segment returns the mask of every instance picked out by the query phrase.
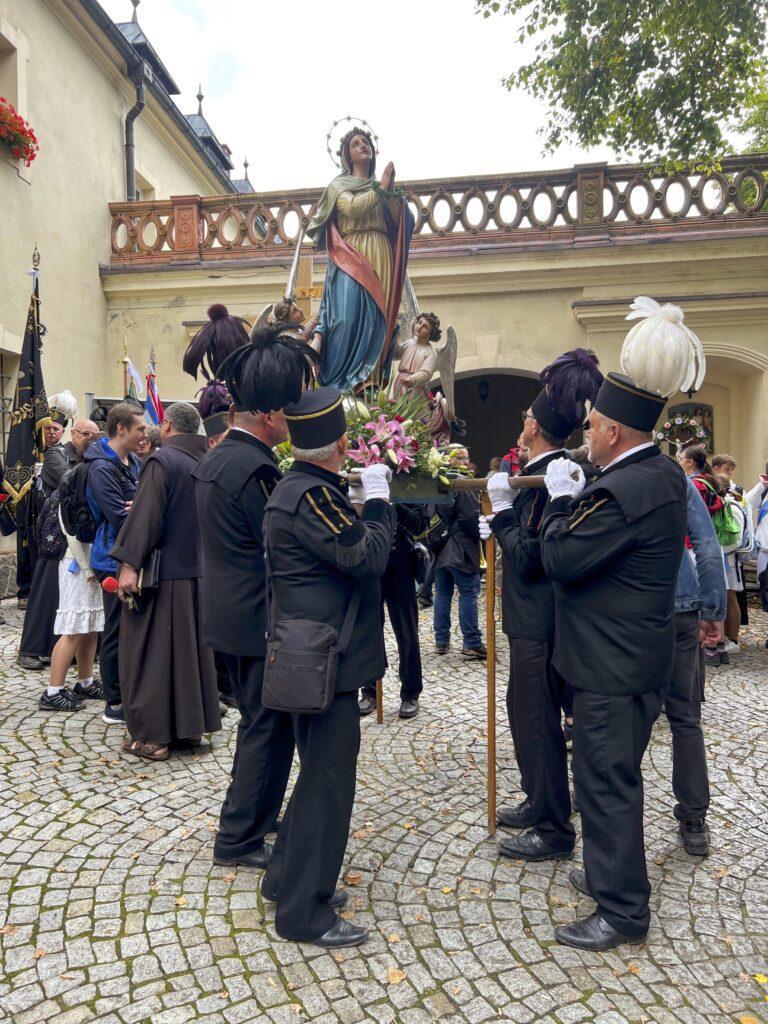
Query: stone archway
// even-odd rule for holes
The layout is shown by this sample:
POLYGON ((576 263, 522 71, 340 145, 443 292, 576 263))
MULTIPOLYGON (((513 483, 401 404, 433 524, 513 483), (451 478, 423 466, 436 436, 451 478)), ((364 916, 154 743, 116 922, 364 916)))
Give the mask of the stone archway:
POLYGON ((529 407, 531 402, 540 389, 539 376, 530 372, 499 368, 465 371, 457 374, 455 385, 455 398, 458 415, 467 423, 466 444, 481 476, 486 474, 491 458, 504 455, 514 444, 522 428, 521 413, 529 407))

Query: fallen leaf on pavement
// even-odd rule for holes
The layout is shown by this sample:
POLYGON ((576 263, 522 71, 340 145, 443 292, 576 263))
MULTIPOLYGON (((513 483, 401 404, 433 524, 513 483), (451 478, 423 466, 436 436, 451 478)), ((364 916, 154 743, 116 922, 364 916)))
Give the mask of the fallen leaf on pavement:
POLYGON ((38 960, 46 956, 48 952, 46 948, 36 948, 33 954, 34 959, 38 960))
POLYGON ((642 972, 639 966, 633 964, 629 964, 627 970, 634 975, 638 975, 642 972))
POLYGON ((402 823, 402 827, 407 830, 413 829, 414 827, 413 823, 407 821, 402 823))
POLYGON ((729 875, 729 868, 725 866, 717 867, 714 871, 710 873, 710 877, 713 879, 723 878, 729 875))
POLYGON ((229 993, 227 990, 223 990, 219 992, 218 991, 217 996, 222 999, 229 999, 229 993))
POLYGON ((760 984, 764 985, 768 984, 768 976, 761 974, 754 974, 754 980, 760 984))
POLYGON ((367 828, 361 828, 353 833, 353 837, 357 839, 366 839, 370 837, 371 831, 367 828))
POLYGON ((389 984, 398 984, 404 981, 406 977, 405 972, 399 969, 394 968, 390 968, 387 973, 387 980, 389 984))
POLYGON ((230 882, 233 882, 236 878, 236 874, 234 873, 230 873, 223 876, 223 880, 230 882))
POLYGON ((396 943, 400 942, 400 935, 396 933, 392 933, 388 936, 388 940, 392 943, 396 943))
POLYGON ((18 926, 8 924, 0 928, 0 935, 10 936, 14 935, 18 930, 18 926))
POLYGON ((186 905, 186 896, 182 895, 175 898, 175 905, 178 907, 182 907, 186 905))
POLYGON ((355 872, 349 871, 345 879, 347 885, 355 886, 360 884, 362 880, 362 874, 359 872, 355 872))
POLYGON ((470 893, 478 895, 481 895, 484 891, 480 888, 476 887, 472 887, 471 889, 470 887, 470 893))
POLYGON ((745 1014, 739 1017, 739 1024, 761 1024, 758 1020, 754 1015, 750 1014, 745 1014))
POLYGON ((445 894, 449 894, 453 891, 451 887, 449 886, 444 886, 441 891, 445 894))

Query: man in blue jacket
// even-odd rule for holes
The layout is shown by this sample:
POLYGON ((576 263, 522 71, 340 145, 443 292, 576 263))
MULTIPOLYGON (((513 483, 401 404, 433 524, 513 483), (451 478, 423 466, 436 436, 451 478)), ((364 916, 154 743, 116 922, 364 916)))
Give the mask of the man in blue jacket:
POLYGON ((672 731, 673 765, 672 786, 677 802, 674 809, 685 851, 690 855, 705 856, 709 853, 709 834, 705 819, 710 800, 710 796, 704 742, 701 724, 702 668, 699 663, 699 643, 720 640, 726 609, 726 588, 722 553, 709 512, 689 477, 687 497, 687 532, 691 548, 684 553, 678 577, 675 598, 676 643, 672 675, 664 702, 665 711, 672 731))
MULTIPOLYGON (((87 447, 83 460, 89 464, 86 495, 97 529, 90 553, 90 564, 100 580, 116 576, 118 565, 109 553, 114 546, 136 490, 141 463, 135 453, 146 433, 146 422, 138 407, 125 402, 110 408, 107 419, 107 436, 87 447)), ((122 604, 116 592, 104 591, 105 623, 100 652, 100 669, 106 704, 103 720, 106 724, 123 724, 125 720, 120 696, 118 666, 118 643, 122 604)))

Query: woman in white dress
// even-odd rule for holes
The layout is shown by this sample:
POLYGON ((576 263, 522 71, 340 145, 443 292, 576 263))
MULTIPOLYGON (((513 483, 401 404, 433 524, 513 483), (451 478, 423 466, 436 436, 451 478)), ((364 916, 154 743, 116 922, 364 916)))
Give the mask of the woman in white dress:
POLYGON ((99 633, 104 629, 104 613, 101 586, 89 564, 90 546, 67 534, 59 513, 59 523, 67 541, 67 549, 59 564, 59 602, 53 632, 60 637, 52 650, 50 684, 40 698, 39 705, 43 710, 74 711, 82 708, 86 699, 103 700, 103 692, 99 681, 93 678, 93 669, 99 633), (66 685, 66 675, 74 659, 77 664, 78 681, 71 691, 66 685))

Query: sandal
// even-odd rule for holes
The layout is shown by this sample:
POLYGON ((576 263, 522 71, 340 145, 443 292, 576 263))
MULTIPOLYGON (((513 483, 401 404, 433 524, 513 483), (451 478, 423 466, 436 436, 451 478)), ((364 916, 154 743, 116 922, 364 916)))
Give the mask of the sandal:
POLYGON ((169 747, 138 740, 134 740, 127 736, 122 747, 124 753, 153 761, 163 761, 168 760, 170 756, 169 747))

